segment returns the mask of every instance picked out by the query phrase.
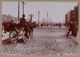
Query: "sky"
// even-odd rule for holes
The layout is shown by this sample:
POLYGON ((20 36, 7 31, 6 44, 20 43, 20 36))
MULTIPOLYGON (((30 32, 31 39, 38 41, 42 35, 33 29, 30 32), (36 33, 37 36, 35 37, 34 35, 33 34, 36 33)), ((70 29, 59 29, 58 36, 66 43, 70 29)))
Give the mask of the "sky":
MULTIPOLYGON (((78 3, 76 2, 25 2, 24 8, 25 7, 24 9, 26 10, 24 12, 26 16, 26 19, 29 19, 31 17, 28 15, 33 14, 34 16, 33 17, 33 21, 38 21, 38 9, 40 12, 40 19, 39 19, 42 23, 43 21, 44 20, 50 22, 65 22, 65 14, 69 11, 75 8, 74 7, 75 5, 76 7, 78 3), (48 13, 48 19, 47 16, 47 11, 48 13)), ((2 14, 8 14, 14 17, 18 17, 18 2, 3 2, 2 5, 2 14)), ((20 18, 22 14, 22 3, 20 3, 20 18)))

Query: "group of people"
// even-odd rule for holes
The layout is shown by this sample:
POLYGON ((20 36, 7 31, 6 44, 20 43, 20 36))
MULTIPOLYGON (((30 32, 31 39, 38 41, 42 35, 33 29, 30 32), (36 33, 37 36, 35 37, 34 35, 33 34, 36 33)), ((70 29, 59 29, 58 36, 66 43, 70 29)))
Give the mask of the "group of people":
MULTIPOLYGON (((70 33, 70 31, 72 35, 75 37, 77 36, 78 26, 75 21, 70 21, 70 23, 69 23, 69 28, 67 33, 66 36, 69 36, 70 33)), ((9 31, 12 31, 15 30, 16 31, 15 28, 18 25, 11 19, 11 21, 10 22, 6 22, 5 21, 2 24, 4 27, 5 32, 9 30, 9 31), (10 28, 9 28, 10 27, 10 28)), ((24 27, 26 23, 27 23, 25 19, 25 15, 23 14, 22 17, 20 19, 19 27, 24 27)), ((32 27, 31 24, 29 21, 28 24, 29 24, 29 26, 27 26, 27 28, 25 29, 25 31, 29 30, 29 29, 27 29, 28 27, 30 27, 30 28, 32 27)), ((59 27, 61 27, 61 24, 59 23, 59 27)), ((33 28, 32 29, 33 29, 33 28)))
POLYGON ((76 37, 77 36, 78 26, 76 22, 77 21, 70 21, 69 26, 68 32, 67 32, 66 36, 69 36, 70 32, 72 36, 76 37))
POLYGON ((19 21, 19 23, 16 23, 11 19, 12 20, 7 22, 5 21, 2 23, 3 29, 5 33, 8 32, 10 32, 10 34, 14 31, 16 31, 18 34, 18 31, 22 29, 26 32, 25 35, 27 38, 28 38, 31 32, 33 32, 33 29, 37 26, 35 22, 29 22, 31 21, 27 22, 27 20, 26 22, 25 15, 23 14, 19 21), (29 32, 29 35, 28 34, 29 32))
POLYGON ((15 23, 11 18, 11 20, 6 22, 4 19, 4 22, 2 24, 3 28, 2 28, 4 32, 4 33, 9 32, 9 38, 13 39, 13 37, 15 41, 11 40, 12 43, 15 43, 19 38, 19 36, 24 37, 22 38, 25 44, 27 38, 28 41, 30 38, 33 38, 33 32, 34 28, 38 27, 37 26, 36 22, 30 22, 32 21, 27 22, 25 18, 25 15, 23 14, 19 21, 19 23, 15 23))
MULTIPOLYGON (((3 29, 7 31, 10 30, 14 30, 13 27, 14 29, 17 24, 11 19, 8 21, 4 20, 4 23, 3 21, 2 26, 5 28, 3 29), (8 28, 8 29, 7 30, 7 28, 8 28)), ((20 17, 20 26, 23 27, 23 26, 26 22, 25 17, 25 15, 22 15, 21 19, 20 17)))

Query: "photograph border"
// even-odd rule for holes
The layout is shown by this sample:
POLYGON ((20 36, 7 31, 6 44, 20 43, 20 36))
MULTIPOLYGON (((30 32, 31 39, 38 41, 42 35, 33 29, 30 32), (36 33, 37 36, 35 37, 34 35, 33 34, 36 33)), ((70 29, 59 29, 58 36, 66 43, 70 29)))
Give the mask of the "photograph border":
MULTIPOLYGON (((0 0, 0 33, 1 31, 0 36, 0 57, 18 57, 16 56, 22 57, 23 56, 24 57, 29 56, 27 57, 32 57, 28 55, 24 56, 22 55, 18 56, 20 55, 12 55, 6 56, 8 55, 2 55, 2 21, 1 23, 2 20, 2 16, 1 18, 2 14, 2 2, 7 1, 11 2, 20 1, 33 2, 78 2, 79 8, 79 23, 78 34, 76 38, 75 39, 78 43, 79 44, 78 48, 79 48, 78 50, 80 51, 80 4, 80 0, 65 0, 67 1, 63 0, 0 0)), ((55 56, 53 57, 58 57, 58 56, 58 55, 53 56, 55 55, 49 55, 47 56, 48 55, 42 57, 50 57, 48 56, 52 57, 55 56)), ((77 56, 76 54, 75 57, 79 57, 80 56, 79 52, 77 56)), ((67 57, 68 55, 62 55, 61 57, 67 57)), ((74 55, 69 55, 71 57, 74 57, 74 55)), ((33 57, 37 57, 39 56, 31 56, 33 57)), ((61 56, 59 54, 59 57, 61 56)), ((41 57, 41 56, 40 55, 40 57, 41 57)))

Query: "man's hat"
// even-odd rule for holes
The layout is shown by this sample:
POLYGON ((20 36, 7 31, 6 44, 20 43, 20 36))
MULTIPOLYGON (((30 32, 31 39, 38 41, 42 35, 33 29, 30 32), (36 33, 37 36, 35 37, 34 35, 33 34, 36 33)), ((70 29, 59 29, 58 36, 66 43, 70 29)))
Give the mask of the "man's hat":
POLYGON ((21 16, 25 17, 25 14, 24 14, 21 16))

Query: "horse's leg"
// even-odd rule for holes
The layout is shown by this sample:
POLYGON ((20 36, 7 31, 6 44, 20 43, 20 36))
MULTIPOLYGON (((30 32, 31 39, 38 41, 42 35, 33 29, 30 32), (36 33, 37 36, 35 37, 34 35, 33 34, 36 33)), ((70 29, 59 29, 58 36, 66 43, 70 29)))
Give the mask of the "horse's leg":
POLYGON ((33 37, 33 29, 32 31, 32 39, 33 37))
POLYGON ((33 29, 30 34, 31 34, 31 40, 33 37, 33 29))
POLYGON ((28 39, 29 37, 29 36, 27 32, 25 32, 25 35, 28 39))

